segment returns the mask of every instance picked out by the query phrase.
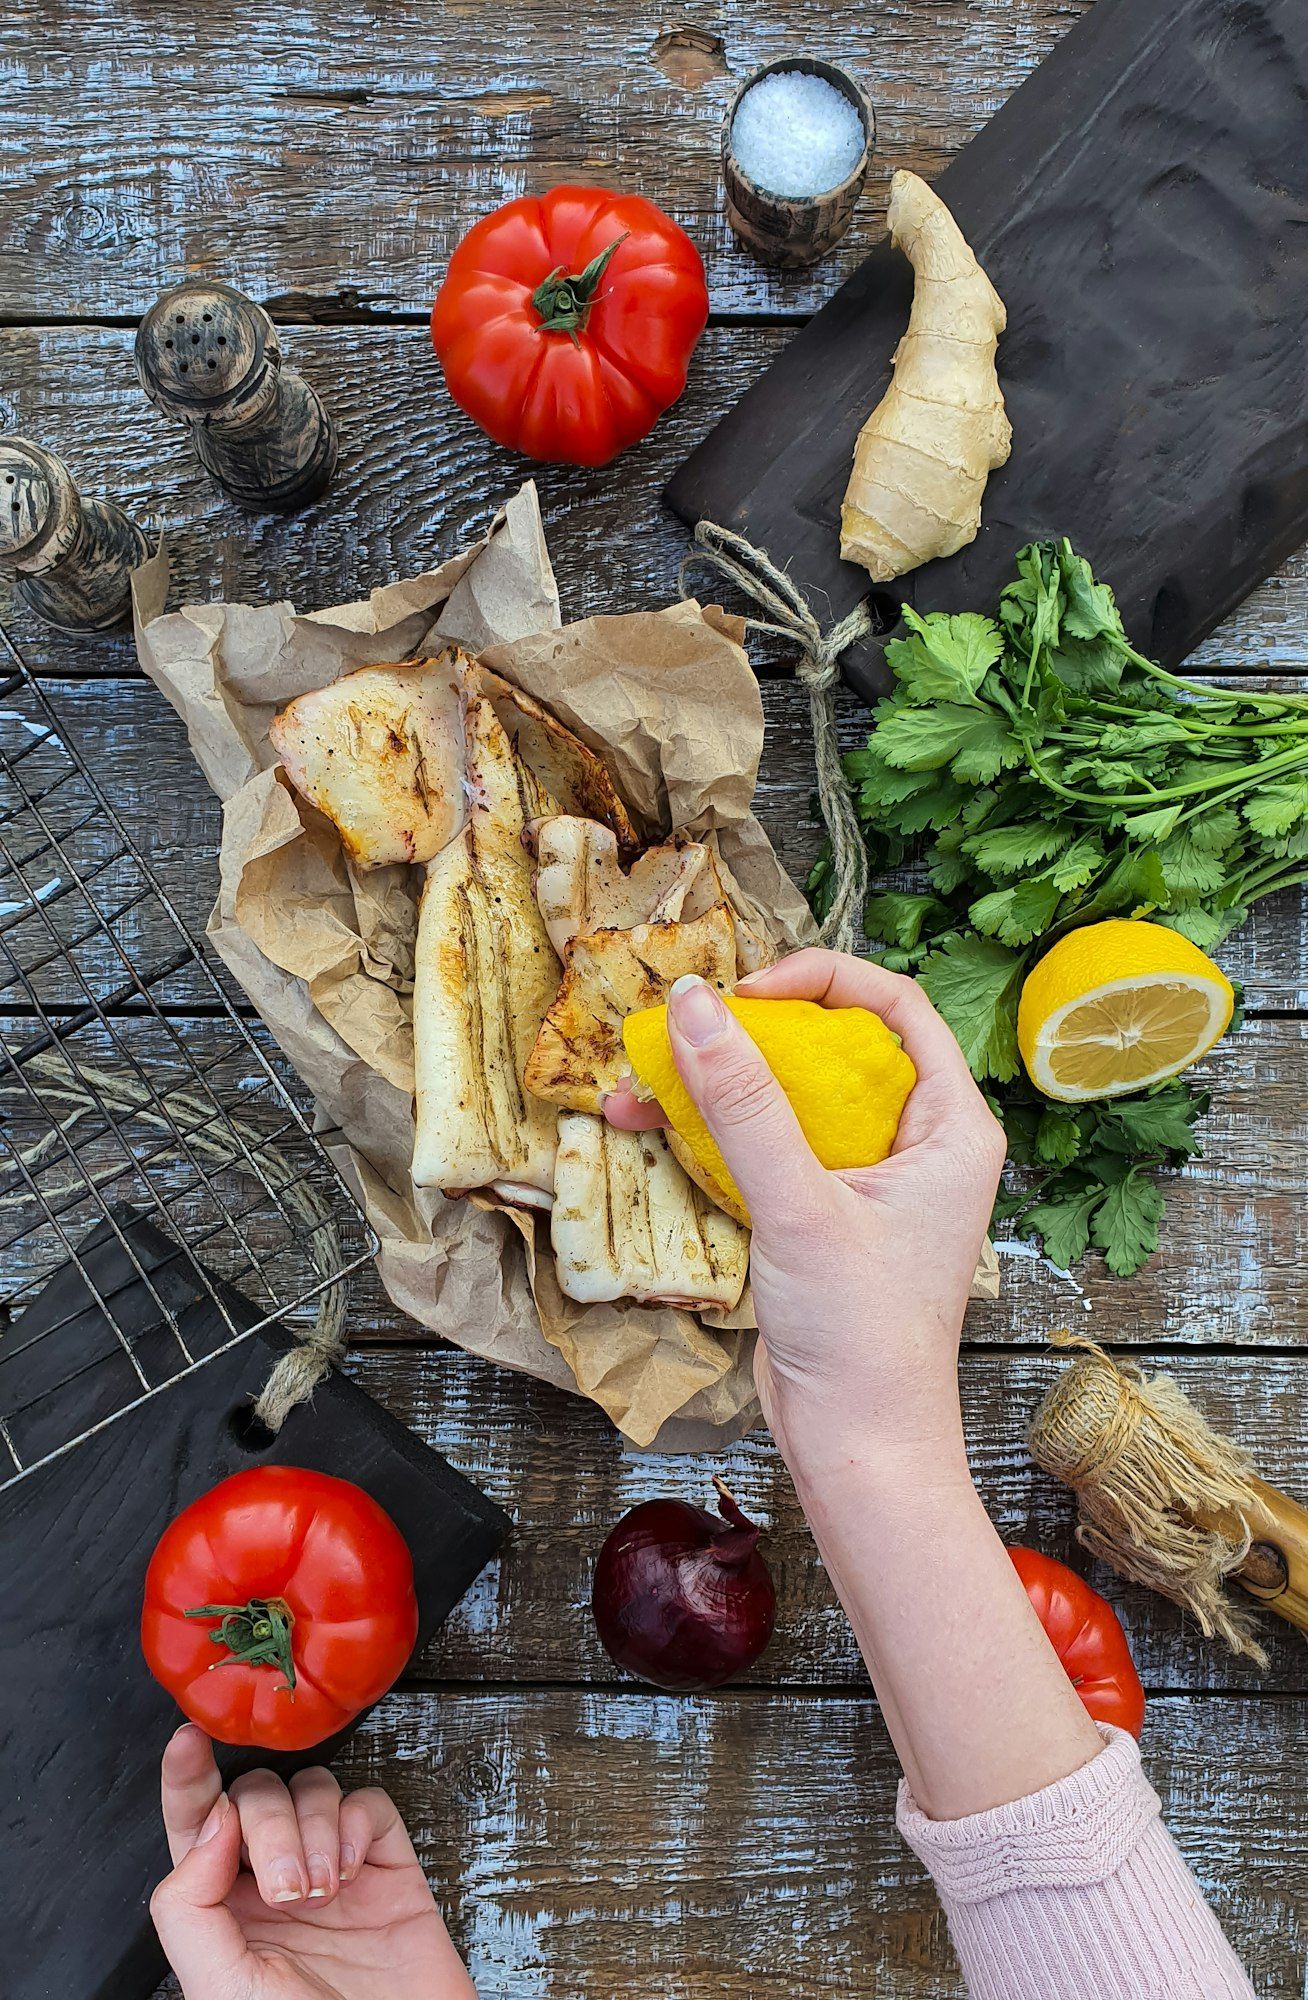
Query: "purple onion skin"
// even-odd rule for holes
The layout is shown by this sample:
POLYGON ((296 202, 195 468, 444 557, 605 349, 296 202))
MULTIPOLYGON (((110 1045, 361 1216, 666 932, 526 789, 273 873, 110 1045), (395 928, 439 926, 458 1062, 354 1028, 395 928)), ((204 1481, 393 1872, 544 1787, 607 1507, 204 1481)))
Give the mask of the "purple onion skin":
POLYGON ((592 1605, 599 1637, 614 1663, 655 1687, 678 1693, 718 1687, 747 1669, 762 1654, 772 1636, 776 1605, 775 1588, 766 1563, 757 1550, 760 1529, 746 1518, 721 1482, 717 1482, 722 1518, 678 1499, 653 1500, 636 1506, 617 1523, 601 1548, 594 1577, 592 1605))

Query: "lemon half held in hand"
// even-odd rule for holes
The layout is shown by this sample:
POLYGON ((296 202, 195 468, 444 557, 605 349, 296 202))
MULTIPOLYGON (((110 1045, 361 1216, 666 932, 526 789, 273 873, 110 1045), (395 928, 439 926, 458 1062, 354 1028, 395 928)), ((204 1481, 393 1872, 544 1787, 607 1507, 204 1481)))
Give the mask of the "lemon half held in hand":
POLYGON ((1132 1094, 1178 1073, 1208 1053, 1229 1025, 1234 1007, 1234 991, 1221 969, 1190 941, 1168 927, 1141 920, 1113 919, 1072 931, 1038 961, 1023 986, 1018 1009, 1018 1043, 1031 1081, 1049 1098, 1073 1102, 1132 1094))
MULTIPOLYGON (((916 1081, 915 1067, 896 1037, 877 1016, 861 1008, 829 1009, 811 1001, 726 996, 725 1005, 757 1045, 792 1106, 808 1142, 821 1163, 832 1171, 874 1165, 890 1154, 905 1102, 916 1081)), ((738 1221, 749 1222, 746 1205, 705 1122, 679 1075, 672 1053, 664 1005, 629 1014, 623 1025, 624 1043, 636 1077, 657 1098, 682 1148, 673 1148, 703 1189, 738 1221)))

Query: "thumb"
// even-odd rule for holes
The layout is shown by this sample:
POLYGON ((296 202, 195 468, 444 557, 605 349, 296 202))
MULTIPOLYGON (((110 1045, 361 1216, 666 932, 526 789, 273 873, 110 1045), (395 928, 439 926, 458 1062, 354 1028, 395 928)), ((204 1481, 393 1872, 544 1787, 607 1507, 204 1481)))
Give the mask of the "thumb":
POLYGON ((803 1134, 792 1107, 759 1050, 710 986, 695 975, 684 975, 670 989, 668 1004, 669 1037, 679 1074, 702 1115, 748 1207, 755 1226, 765 1228, 793 1215, 807 1187, 816 1194, 822 1170, 803 1134))
POLYGON ((225 1902, 235 1883, 240 1863, 241 1831, 238 1813, 225 1793, 219 1797, 193 1846, 154 1891, 149 1910, 165 1955, 181 1983, 184 2000, 243 2000, 248 1990, 246 1945, 240 1926, 225 1902))

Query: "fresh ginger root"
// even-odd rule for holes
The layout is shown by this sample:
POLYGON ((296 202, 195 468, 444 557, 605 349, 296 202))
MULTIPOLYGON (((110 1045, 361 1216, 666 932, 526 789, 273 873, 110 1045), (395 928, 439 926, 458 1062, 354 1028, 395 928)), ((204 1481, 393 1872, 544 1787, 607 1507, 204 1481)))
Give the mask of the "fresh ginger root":
POLYGON ((842 510, 841 556, 864 566, 876 582, 890 581, 933 559, 950 555, 976 538, 988 474, 1008 459, 1012 435, 995 369, 996 343, 1007 322, 1004 306, 945 205, 917 175, 899 170, 892 179, 888 221, 893 242, 906 253, 916 276, 909 326, 895 353, 892 384, 861 430, 842 510))

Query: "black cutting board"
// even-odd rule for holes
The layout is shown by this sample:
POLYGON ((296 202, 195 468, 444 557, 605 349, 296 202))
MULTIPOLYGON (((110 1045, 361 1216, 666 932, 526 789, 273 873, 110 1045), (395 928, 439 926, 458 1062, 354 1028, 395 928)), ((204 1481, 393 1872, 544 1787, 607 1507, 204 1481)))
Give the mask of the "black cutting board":
MULTIPOLYGON (((144 1572, 158 1536, 176 1511, 219 1480, 262 1461, 298 1465, 349 1478, 370 1492, 395 1520, 413 1552, 420 1611, 419 1645, 423 1645, 502 1542, 509 1517, 350 1382, 335 1374, 292 1414, 271 1446, 251 1434, 250 1405, 286 1339, 258 1332, 217 1353, 229 1335, 186 1254, 141 1220, 129 1219, 130 1239, 205 1364, 0 1495, 0 1573, 5 1601, 0 1630, 0 1797, 4 1831, 0 1873, 0 1953, 4 2000, 145 2000, 165 1971, 146 1912, 149 1892, 169 1866, 159 1821, 157 1765, 179 1715, 140 1659, 137 1630, 144 1572)), ((72 1267, 62 1270, 0 1341, 0 1409, 35 1399, 16 1441, 29 1463, 129 1400, 131 1365, 72 1267)), ((136 1329, 133 1347, 151 1380, 167 1378, 177 1367, 173 1339, 107 1226, 80 1248, 87 1270, 121 1322, 136 1329)), ((259 1762, 283 1770, 330 1759, 345 1735, 293 1759, 249 1751, 219 1752, 226 1776, 259 1762)), ((257 1317, 245 1300, 226 1292, 238 1325, 257 1317)))
MULTIPOLYGON (((1009 316, 998 365, 1015 437, 1011 459, 988 483, 979 538, 952 558, 925 566, 876 598, 889 626, 905 597, 921 610, 991 609, 1025 541, 1065 533, 1115 590, 1129 633, 1144 650, 1173 666, 1308 535, 1308 0, 1098 0, 936 183, 1005 301, 1009 316)), ((825 623, 847 613, 870 589, 866 572, 839 559, 839 513, 858 429, 884 392, 912 298, 908 262, 885 240, 676 473, 664 497, 689 525, 706 518, 742 534, 788 569, 825 623)), ((845 677, 866 697, 884 691, 888 675, 875 638, 845 654, 845 677)))

